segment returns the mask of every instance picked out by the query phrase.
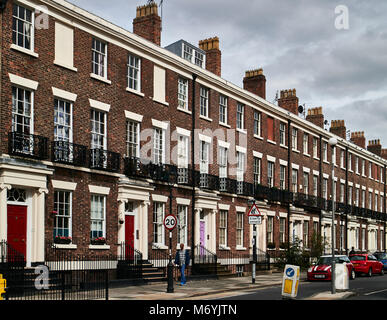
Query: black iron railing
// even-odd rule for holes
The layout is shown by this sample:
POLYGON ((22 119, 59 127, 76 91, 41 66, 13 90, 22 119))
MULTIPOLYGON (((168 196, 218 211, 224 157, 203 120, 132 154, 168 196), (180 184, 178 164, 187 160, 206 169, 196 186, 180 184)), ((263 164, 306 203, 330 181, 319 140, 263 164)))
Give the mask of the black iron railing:
POLYGON ((90 161, 89 166, 93 169, 104 170, 112 172, 119 172, 120 168, 120 154, 108 150, 100 149, 91 149, 90 152, 90 161))
POLYGON ((84 146, 63 141, 54 141, 52 144, 52 161, 54 162, 61 163, 78 166, 86 166, 87 160, 87 148, 84 146))
POLYGON ((142 253, 138 250, 134 248, 127 242, 121 242, 119 248, 119 252, 117 268, 117 279, 142 279, 143 261, 143 257, 142 253))
POLYGON ((214 190, 219 190, 219 177, 217 176, 205 173, 200 173, 202 172, 195 171, 195 176, 196 186, 203 189, 214 190))
POLYGON ((11 132, 8 137, 9 149, 9 154, 13 155, 31 158, 42 160, 48 159, 48 138, 36 135, 16 132, 11 132))

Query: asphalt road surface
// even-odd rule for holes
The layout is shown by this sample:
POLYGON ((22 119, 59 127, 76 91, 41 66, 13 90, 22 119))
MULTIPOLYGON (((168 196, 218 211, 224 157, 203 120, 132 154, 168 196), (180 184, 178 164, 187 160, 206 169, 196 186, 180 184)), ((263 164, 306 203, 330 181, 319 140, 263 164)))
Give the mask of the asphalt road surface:
MULTIPOLYGON (((387 300, 387 275, 384 276, 374 275, 370 278, 369 277, 360 275, 354 280, 349 280, 349 291, 355 292, 355 296, 348 298, 348 300, 387 300)), ((228 293, 221 296, 213 297, 214 299, 227 300, 282 300, 281 291, 281 286, 274 286, 267 288, 261 289, 248 292, 246 291, 235 293, 228 293)), ((319 282, 301 282, 296 300, 301 300, 309 298, 318 293, 331 291, 331 282, 317 281, 319 282)))

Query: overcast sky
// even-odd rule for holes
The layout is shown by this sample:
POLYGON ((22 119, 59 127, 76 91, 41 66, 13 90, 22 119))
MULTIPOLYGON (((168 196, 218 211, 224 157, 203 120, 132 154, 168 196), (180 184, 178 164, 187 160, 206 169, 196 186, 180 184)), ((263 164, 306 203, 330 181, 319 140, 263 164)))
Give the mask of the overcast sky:
MULTIPOLYGON (((243 78, 245 71, 262 67, 267 79, 267 100, 273 102, 277 91, 284 89, 296 88, 301 104, 305 104, 307 109, 322 106, 325 117, 328 121, 345 119, 347 130, 356 131, 365 131, 366 140, 381 139, 382 146, 387 148, 387 1, 373 0, 249 0, 230 1, 226 0, 163 0, 163 26, 161 46, 164 47, 178 40, 183 39, 197 46, 200 40, 215 36, 220 37, 220 48, 222 52, 222 77, 238 86, 243 87, 243 78), (336 28, 336 23, 346 28, 343 11, 334 11, 339 6, 345 6, 348 10, 348 28, 342 29, 336 28)), ((136 6, 147 4, 145 0, 70 0, 70 2, 130 31, 133 30, 132 22, 136 14, 136 6)))

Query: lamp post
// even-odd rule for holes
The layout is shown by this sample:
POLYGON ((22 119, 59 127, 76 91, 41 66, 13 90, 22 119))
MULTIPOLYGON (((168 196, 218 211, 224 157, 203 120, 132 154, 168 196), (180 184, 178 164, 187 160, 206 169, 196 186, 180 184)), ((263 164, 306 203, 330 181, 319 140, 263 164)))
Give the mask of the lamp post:
POLYGON ((335 223, 335 203, 334 198, 335 190, 334 185, 335 187, 334 178, 334 163, 335 165, 334 157, 335 155, 333 151, 335 147, 337 144, 337 139, 333 137, 331 139, 330 137, 329 142, 328 142, 332 149, 332 220, 331 235, 332 257, 332 261, 331 276, 332 286, 331 293, 334 294, 336 293, 335 280, 335 226, 334 221, 335 223))

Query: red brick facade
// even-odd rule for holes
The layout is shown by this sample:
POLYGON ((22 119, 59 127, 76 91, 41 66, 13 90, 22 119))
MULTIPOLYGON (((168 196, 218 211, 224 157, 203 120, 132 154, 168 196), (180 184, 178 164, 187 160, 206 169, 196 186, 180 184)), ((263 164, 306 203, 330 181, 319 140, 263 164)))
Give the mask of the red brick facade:
MULTIPOLYGON (((40 160, 27 160, 22 157, 12 156, 25 166, 30 161, 34 167, 43 165, 53 170, 53 174, 47 178, 47 194, 45 200, 45 239, 50 242, 53 232, 53 180, 77 183, 72 200, 72 235, 79 250, 88 250, 90 242, 90 220, 91 210, 89 185, 109 188, 110 192, 106 198, 106 238, 111 252, 117 252, 117 245, 124 239, 119 239, 119 182, 126 179, 136 182, 136 177, 125 176, 123 157, 127 154, 127 121, 124 111, 129 111, 143 116, 141 130, 153 127, 152 119, 168 122, 171 134, 178 127, 189 131, 193 137, 195 129, 223 132, 224 137, 213 137, 211 145, 213 162, 209 167, 209 174, 219 177, 218 154, 218 140, 231 142, 229 153, 235 154, 236 145, 246 149, 244 181, 250 184, 254 183, 254 162, 253 151, 261 155, 260 185, 266 186, 268 181, 268 163, 274 159, 274 187, 279 188, 281 177, 280 165, 286 165, 285 186, 292 191, 292 169, 298 169, 297 193, 304 193, 304 172, 308 174, 308 193, 312 195, 314 174, 318 177, 316 197, 323 198, 323 175, 328 177, 328 199, 331 194, 331 150, 328 145, 327 162, 322 158, 323 141, 327 142, 331 134, 323 130, 323 116, 316 121, 310 118, 306 121, 298 117, 298 99, 295 90, 283 91, 277 108, 256 98, 255 94, 264 99, 266 78, 262 75, 252 81, 245 79, 245 90, 220 85, 207 71, 197 74, 197 79, 191 76, 195 69, 174 60, 160 47, 160 56, 153 56, 148 51, 138 48, 124 33, 120 39, 111 28, 89 20, 86 28, 102 34, 103 40, 107 45, 107 81, 101 81, 91 77, 91 54, 92 40, 96 37, 83 28, 74 27, 74 71, 54 64, 55 46, 55 17, 49 16, 49 28, 34 31, 34 51, 38 57, 12 49, 12 11, 13 1, 9 1, 2 14, 2 69, 1 77, 0 158, 9 156, 8 134, 12 131, 12 86, 9 74, 39 82, 38 88, 34 92, 33 112, 34 134, 49 138, 50 142, 54 141, 53 87, 68 91, 78 96, 73 104, 73 142, 91 149, 90 99, 102 102, 110 106, 107 116, 107 149, 121 155, 119 172, 109 172, 76 166, 56 164, 49 159, 40 160), (141 60, 141 94, 126 91, 128 80, 128 53, 138 52, 141 60), (168 105, 154 101, 154 65, 166 66, 165 99, 168 105), (179 77, 188 79, 188 112, 178 111, 178 81, 179 77), (209 118, 200 117, 200 90, 203 86, 209 88, 209 118), (228 96, 226 126, 219 124, 219 106, 220 94, 228 96), (244 103, 244 129, 236 130, 237 103, 244 103), (261 131, 260 135, 254 135, 256 111, 261 115, 261 131), (273 139, 268 140, 268 117, 273 119, 273 139), (285 142, 280 146, 280 123, 285 125, 285 142), (297 147, 292 146, 292 130, 297 128, 297 147), (235 143, 226 137, 228 129, 235 133, 235 143), (304 150, 304 133, 307 133, 308 151, 304 150), (195 128, 192 127, 192 114, 195 114, 195 128), (317 142, 315 156, 313 146, 317 142)), ((337 202, 340 197, 341 184, 345 185, 344 203, 349 203, 348 191, 351 183, 354 202, 356 186, 365 187, 367 199, 364 207, 369 209, 369 189, 374 197, 377 190, 379 203, 377 212, 385 213, 385 160, 357 148, 351 143, 340 140, 336 151, 337 202), (359 159, 360 175, 356 173, 355 165, 356 157, 366 160, 365 177, 361 173, 362 163, 359 159), (370 160, 373 164, 372 179, 368 177, 370 160), (341 150, 344 150, 344 166, 341 168, 341 150), (347 162, 351 153, 351 171, 347 162)), ((232 252, 242 251, 248 253, 251 248, 251 235, 247 217, 248 201, 253 199, 255 195, 214 191, 208 192, 216 204, 229 205, 227 227, 227 245, 232 252), (237 209, 246 208, 243 223, 243 249, 236 247, 237 209)), ((256 199, 265 213, 264 224, 269 216, 274 216, 273 241, 278 251, 280 246, 280 217, 286 217, 285 240, 292 236, 291 224, 295 229, 298 220, 308 223, 308 237, 310 241, 316 221, 321 232, 326 214, 321 209, 292 206, 276 201, 256 199)), ((191 187, 174 185, 172 189, 172 209, 169 200, 165 203, 165 213, 177 213, 177 198, 189 199, 187 223, 188 245, 193 244, 192 237, 195 232, 192 223, 193 206, 205 198, 197 187, 194 200, 191 187)), ((160 44, 160 18, 153 13, 134 19, 134 33, 156 44, 160 44)), ((337 219, 338 226, 342 221, 349 231, 349 220, 354 219, 360 229, 371 224, 378 232, 374 249, 383 250, 386 242, 380 238, 385 226, 384 220, 338 214, 337 219)), ((148 180, 148 185, 154 189, 149 195, 147 234, 148 250, 152 251, 154 195, 171 196, 168 184, 148 180)), ((207 49, 207 69, 217 75, 221 75, 221 52, 217 46, 215 56, 207 49)), ((216 234, 207 231, 207 240, 216 242, 213 250, 219 251, 219 211, 216 207, 216 234)), ((232 171, 237 165, 229 162, 228 177, 236 180, 236 174, 232 171)), ((336 248, 344 250, 349 249, 349 240, 345 238, 345 243, 336 248)), ((366 247, 362 248, 360 236, 358 249, 369 250, 366 237, 366 247)), ((173 249, 177 246, 177 234, 174 230, 173 249)), ((337 227, 336 243, 340 244, 340 231, 337 227)), ((199 139, 195 133, 196 152, 199 148, 199 139)), ((177 141, 171 141, 171 150, 177 146, 177 141)), ((194 168, 200 172, 200 166, 198 161, 194 168)), ((357 145, 357 137, 352 136, 351 140, 357 145)), ((149 138, 140 145, 149 144, 149 138)), ((167 234, 164 243, 168 244, 167 234)), ((142 46, 148 46, 145 41, 142 46)))

